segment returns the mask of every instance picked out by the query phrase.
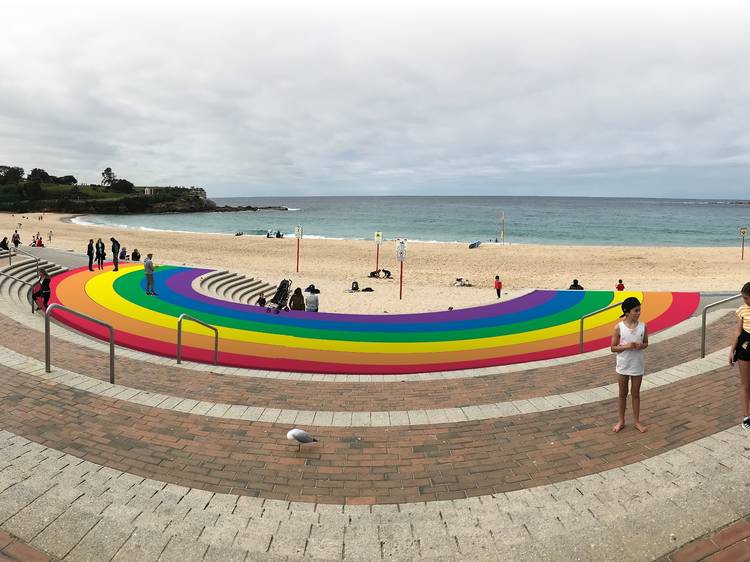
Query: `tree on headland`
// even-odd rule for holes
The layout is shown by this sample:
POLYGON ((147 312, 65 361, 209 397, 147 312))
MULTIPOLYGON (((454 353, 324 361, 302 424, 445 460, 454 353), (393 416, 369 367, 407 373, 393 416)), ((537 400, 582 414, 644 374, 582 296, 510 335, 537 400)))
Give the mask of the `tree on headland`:
POLYGON ((33 168, 27 177, 27 181, 34 181, 45 182, 50 181, 51 177, 45 170, 37 168, 33 168))
POLYGON ((102 174, 102 178, 101 185, 104 186, 112 186, 116 180, 116 176, 110 167, 106 167, 102 174))
POLYGON ((134 191, 134 184, 129 181, 125 179, 117 179, 112 183, 110 185, 110 189, 117 192, 122 193, 130 193, 134 191))
POLYGON ((24 169, 20 167, 12 166, 6 166, 0 165, 0 185, 8 185, 17 184, 24 180, 24 169))

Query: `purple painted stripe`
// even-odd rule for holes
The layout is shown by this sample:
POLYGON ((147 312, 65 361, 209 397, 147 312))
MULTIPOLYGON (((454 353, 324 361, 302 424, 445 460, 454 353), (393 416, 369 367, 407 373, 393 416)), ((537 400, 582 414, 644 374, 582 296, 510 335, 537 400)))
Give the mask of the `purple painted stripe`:
MULTIPOLYGON (((393 324, 394 323, 421 323, 454 322, 517 313, 540 306, 554 298, 555 291, 535 291, 512 300, 490 305, 442 312, 430 312, 411 314, 364 315, 335 313, 318 313, 289 311, 284 313, 284 317, 312 320, 324 320, 340 322, 393 324)), ((170 288, 183 296, 206 304, 250 314, 262 314, 265 318, 265 310, 252 305, 236 303, 215 298, 196 292, 192 286, 193 279, 212 271, 203 269, 187 269, 169 276, 167 283, 170 288)))

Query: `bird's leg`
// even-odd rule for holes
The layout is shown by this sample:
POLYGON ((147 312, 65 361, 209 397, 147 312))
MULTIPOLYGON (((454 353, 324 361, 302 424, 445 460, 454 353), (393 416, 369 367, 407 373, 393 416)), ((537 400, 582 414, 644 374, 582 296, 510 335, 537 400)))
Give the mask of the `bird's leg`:
POLYGON ((298 452, 302 451, 301 450, 301 443, 298 443, 298 452))

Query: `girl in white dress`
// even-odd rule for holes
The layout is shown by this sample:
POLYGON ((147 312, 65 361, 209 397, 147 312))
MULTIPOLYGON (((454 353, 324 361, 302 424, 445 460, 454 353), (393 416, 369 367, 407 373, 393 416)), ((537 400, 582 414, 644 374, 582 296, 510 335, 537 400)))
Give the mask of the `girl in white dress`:
POLYGON ((619 386, 619 422, 612 427, 613 432, 618 433, 625 427, 625 413, 629 384, 631 387, 634 427, 642 433, 646 432, 646 427, 640 423, 640 390, 642 378, 645 371, 644 351, 648 346, 648 337, 646 325, 639 321, 641 310, 641 303, 636 297, 628 297, 622 302, 623 320, 618 323, 614 330, 611 343, 611 351, 617 354, 616 364, 619 386))

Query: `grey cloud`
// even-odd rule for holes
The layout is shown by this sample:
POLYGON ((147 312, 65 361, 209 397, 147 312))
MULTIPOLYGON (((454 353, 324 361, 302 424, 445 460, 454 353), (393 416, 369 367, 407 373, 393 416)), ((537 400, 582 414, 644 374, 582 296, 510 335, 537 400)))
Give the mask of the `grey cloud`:
POLYGON ((718 5, 704 14, 698 4, 611 4, 605 13, 595 4, 535 4, 512 12, 489 4, 387 4, 301 3, 237 8, 234 3, 217 2, 201 7, 164 3, 99 4, 79 2, 62 6, 9 8, 11 25, 0 39, 0 161, 75 175, 96 182, 105 165, 138 183, 202 184, 214 195, 263 195, 280 191, 299 194, 480 193, 590 194, 606 184, 632 195, 741 196, 750 171, 750 41, 746 38, 750 11, 740 4, 718 5))

